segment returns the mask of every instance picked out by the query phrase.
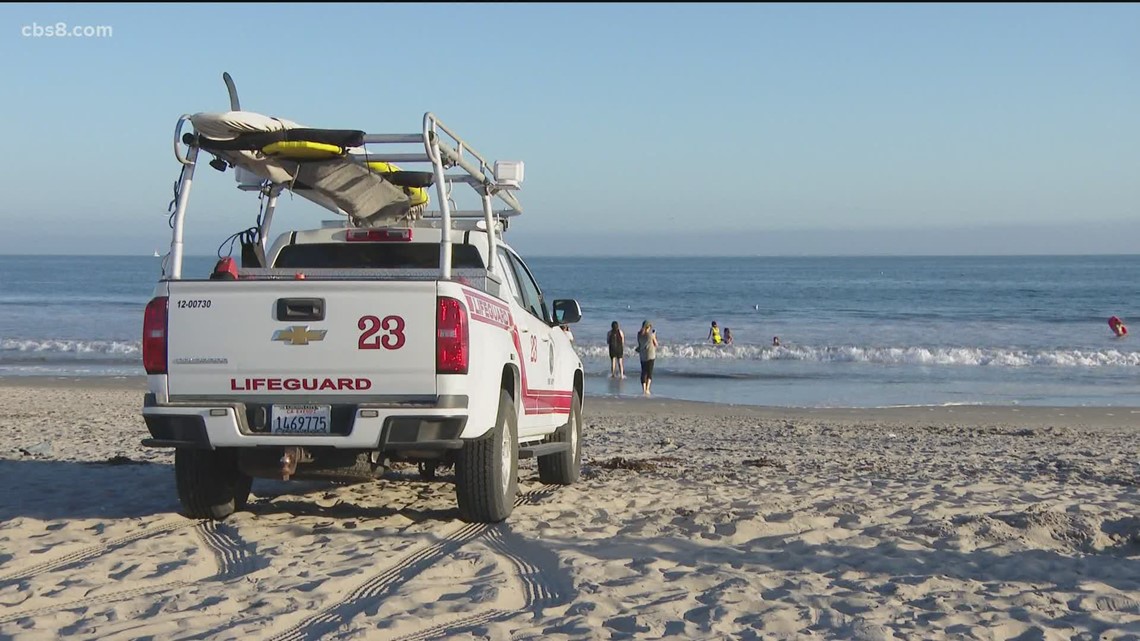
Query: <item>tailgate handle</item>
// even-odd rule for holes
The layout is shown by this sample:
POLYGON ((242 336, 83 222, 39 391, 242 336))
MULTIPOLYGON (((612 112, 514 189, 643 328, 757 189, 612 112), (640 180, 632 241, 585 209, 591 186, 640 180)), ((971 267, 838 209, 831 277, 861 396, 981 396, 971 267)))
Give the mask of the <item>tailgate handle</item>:
POLYGON ((276 309, 276 321, 323 321, 325 317, 325 301, 321 298, 283 298, 277 300, 276 309))

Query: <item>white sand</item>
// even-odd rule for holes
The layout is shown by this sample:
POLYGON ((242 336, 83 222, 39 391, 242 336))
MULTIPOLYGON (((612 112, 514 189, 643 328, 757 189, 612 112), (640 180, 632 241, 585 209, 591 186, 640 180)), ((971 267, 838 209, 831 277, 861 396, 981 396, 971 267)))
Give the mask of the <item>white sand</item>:
POLYGON ((505 525, 467 525, 458 519, 450 478, 425 483, 409 469, 383 481, 353 485, 255 480, 253 505, 219 525, 179 516, 170 451, 142 449, 141 386, 136 380, 39 383, 9 380, 0 387, 0 639, 779 639, 1140 639, 1140 409, 963 408, 799 411, 743 408, 652 400, 587 401, 584 479, 570 488, 541 486, 533 461, 523 461, 518 506, 505 525), (654 470, 611 469, 614 457, 657 464, 654 470), (138 464, 106 464, 119 455, 138 464))

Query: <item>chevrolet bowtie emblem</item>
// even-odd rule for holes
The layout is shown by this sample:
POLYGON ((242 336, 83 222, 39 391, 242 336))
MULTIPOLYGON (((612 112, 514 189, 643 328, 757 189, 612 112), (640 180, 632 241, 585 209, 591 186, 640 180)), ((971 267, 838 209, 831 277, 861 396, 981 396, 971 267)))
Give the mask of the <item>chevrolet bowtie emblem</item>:
POLYGON ((310 331, 307 326, 292 326, 287 329, 281 330, 277 330, 272 337, 272 341, 282 341, 291 345, 306 345, 311 341, 319 341, 323 340, 327 330, 314 330, 310 331))

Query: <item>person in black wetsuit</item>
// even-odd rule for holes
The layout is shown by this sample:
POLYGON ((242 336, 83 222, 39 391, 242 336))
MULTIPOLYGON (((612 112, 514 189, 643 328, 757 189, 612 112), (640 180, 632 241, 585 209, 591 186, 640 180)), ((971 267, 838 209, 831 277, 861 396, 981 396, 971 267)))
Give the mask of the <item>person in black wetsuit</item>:
POLYGON ((624 334, 620 328, 617 321, 612 321, 611 328, 607 335, 607 342, 611 364, 611 378, 625 378, 624 369, 624 334))

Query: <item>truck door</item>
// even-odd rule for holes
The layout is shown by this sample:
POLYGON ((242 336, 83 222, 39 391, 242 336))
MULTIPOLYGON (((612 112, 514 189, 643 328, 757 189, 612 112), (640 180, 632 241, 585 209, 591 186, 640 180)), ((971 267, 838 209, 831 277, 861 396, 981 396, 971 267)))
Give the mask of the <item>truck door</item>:
POLYGON ((509 278, 516 290, 516 300, 523 311, 516 320, 519 330, 520 354, 525 371, 523 375, 523 406, 527 421, 540 428, 546 428, 564 423, 569 410, 570 391, 558 390, 555 385, 556 355, 551 335, 550 312, 542 298, 540 289, 527 268, 515 254, 500 248, 500 260, 513 278, 509 278))

